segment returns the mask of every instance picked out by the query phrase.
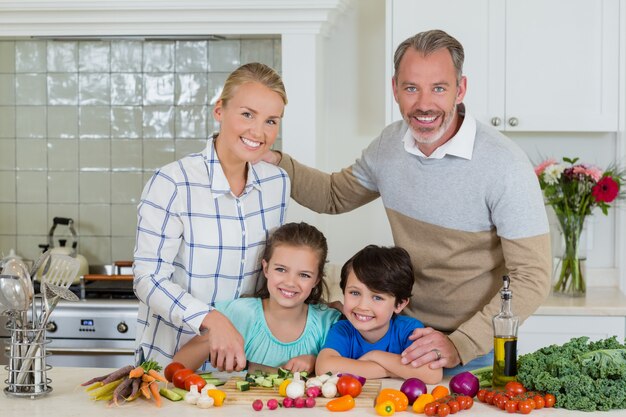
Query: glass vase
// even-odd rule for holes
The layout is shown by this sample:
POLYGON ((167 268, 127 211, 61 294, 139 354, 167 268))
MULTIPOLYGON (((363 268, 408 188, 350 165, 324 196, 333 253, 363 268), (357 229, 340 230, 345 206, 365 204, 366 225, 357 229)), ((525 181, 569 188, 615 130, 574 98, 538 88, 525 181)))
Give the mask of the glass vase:
POLYGON ((561 253, 557 255, 558 261, 554 269, 553 286, 553 293, 557 295, 563 295, 575 297, 585 296, 586 292, 585 272, 584 263, 586 260, 586 245, 581 239, 584 227, 585 216, 574 213, 556 213, 562 244, 561 253))

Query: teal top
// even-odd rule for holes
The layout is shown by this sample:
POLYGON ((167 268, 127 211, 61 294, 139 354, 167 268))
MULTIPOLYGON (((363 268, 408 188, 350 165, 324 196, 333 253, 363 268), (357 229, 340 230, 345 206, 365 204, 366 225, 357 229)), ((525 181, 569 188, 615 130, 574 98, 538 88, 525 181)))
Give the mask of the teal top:
POLYGON ((286 343, 280 341, 273 336, 265 320, 261 298, 240 298, 234 300, 215 302, 215 308, 229 318, 235 327, 241 334, 244 340, 244 348, 247 361, 274 367, 282 366, 292 358, 301 355, 317 355, 324 344, 330 326, 338 320, 340 312, 323 304, 317 305, 309 305, 305 329, 298 339, 292 342, 286 343))

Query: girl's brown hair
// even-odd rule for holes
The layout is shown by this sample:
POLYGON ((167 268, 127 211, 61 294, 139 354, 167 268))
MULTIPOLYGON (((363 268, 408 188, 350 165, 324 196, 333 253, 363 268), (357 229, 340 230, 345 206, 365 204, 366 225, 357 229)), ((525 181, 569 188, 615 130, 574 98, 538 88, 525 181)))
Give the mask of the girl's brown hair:
MULTIPOLYGON (((317 274, 319 281, 305 301, 306 304, 318 304, 324 302, 324 295, 328 293, 328 288, 324 278, 324 267, 326 263, 328 248, 325 236, 315 227, 303 222, 298 223, 287 223, 276 229, 269 238, 263 253, 262 259, 269 262, 276 247, 283 245, 294 247, 306 247, 311 249, 317 253, 318 257, 318 269, 317 274)), ((262 287, 256 292, 255 296, 264 299, 269 297, 269 292, 267 286, 267 279, 263 279, 262 287)))

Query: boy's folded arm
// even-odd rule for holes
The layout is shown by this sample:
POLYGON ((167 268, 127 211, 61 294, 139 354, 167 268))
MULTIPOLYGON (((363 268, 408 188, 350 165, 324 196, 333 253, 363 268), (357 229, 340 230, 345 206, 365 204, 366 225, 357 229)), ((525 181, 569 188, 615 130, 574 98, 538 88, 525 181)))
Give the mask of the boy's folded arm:
POLYGON ((334 349, 326 348, 321 350, 317 357, 315 369, 317 376, 327 372, 338 373, 350 373, 368 378, 384 378, 390 376, 386 369, 377 363, 372 361, 351 359, 342 356, 334 349))
POLYGON ((427 365, 429 364, 416 368, 408 364, 406 365, 401 363, 401 355, 378 350, 374 351, 371 351, 362 356, 360 360, 370 361, 376 363, 385 369, 392 376, 404 379, 412 378, 418 378, 427 384, 436 384, 440 383, 443 377, 443 372, 441 368, 436 369, 432 369, 427 365))

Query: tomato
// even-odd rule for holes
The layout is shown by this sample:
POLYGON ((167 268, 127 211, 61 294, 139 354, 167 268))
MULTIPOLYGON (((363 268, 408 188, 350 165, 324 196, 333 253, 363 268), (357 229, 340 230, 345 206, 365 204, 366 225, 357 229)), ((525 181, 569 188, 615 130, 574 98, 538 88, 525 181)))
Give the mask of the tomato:
POLYGON ((185 367, 186 366, 179 362, 173 362, 166 366, 164 370, 164 375, 167 380, 167 381, 172 382, 172 378, 175 372, 181 369, 184 369, 185 367))
POLYGON ((444 397, 450 394, 450 392, 448 388, 442 385, 438 385, 432 389, 431 393, 435 399, 439 399, 444 397))
POLYGON ((546 408, 550 408, 554 406, 556 399, 554 395, 552 394, 545 394, 544 399, 546 408))
POLYGON ((501 393, 496 393, 493 398, 493 404, 502 410, 506 409, 505 408, 505 404, 508 400, 508 397, 507 397, 501 393))
POLYGON ((523 400, 518 403, 518 409, 521 414, 529 414, 533 409, 533 407, 531 403, 532 400, 523 400))
POLYGON ((424 413, 426 416, 431 417, 437 415, 439 404, 438 402, 433 402, 425 405, 424 409, 424 413))
POLYGON ((540 409, 544 407, 545 406, 545 402, 544 397, 543 397, 540 395, 535 395, 533 398, 534 403, 535 401, 536 409, 540 409))
POLYGON ((518 409, 518 402, 519 401, 510 399, 510 400, 507 401, 505 405, 505 410, 509 413, 516 413, 518 409))
POLYGON ((485 398, 484 399, 486 404, 493 405, 494 403, 494 398, 496 394, 497 393, 493 391, 489 391, 485 394, 485 398))
POLYGON ((485 402, 485 397, 488 391, 489 390, 483 389, 479 389, 479 390, 477 393, 477 399, 481 402, 485 402))
POLYGON ((351 376, 347 375, 342 375, 338 380, 336 386, 337 386, 337 390, 340 396, 349 395, 355 399, 362 391, 362 386, 360 382, 355 378, 351 376))
POLYGON ((193 373, 189 375, 184 379, 184 386, 185 390, 190 391, 191 384, 192 385, 197 385, 198 391, 201 391, 204 386, 206 385, 206 381, 201 377, 198 375, 194 373, 193 373))
POLYGON ((523 394, 527 391, 525 387, 520 382, 514 381, 509 381, 505 386, 505 391, 509 392, 514 395, 519 395, 523 394))
POLYGON ((465 396, 465 397, 467 400, 467 404, 465 409, 471 409, 474 403, 474 402, 473 398, 469 396, 465 396))
POLYGON ((468 403, 467 396, 465 396, 461 395, 456 398, 456 400, 459 404, 459 409, 461 410, 465 410, 467 407, 468 403))
POLYGON ((460 405, 458 401, 456 400, 451 400, 447 402, 447 404, 450 409, 450 414, 454 414, 459 411, 460 411, 460 405))
POLYGON ((443 403, 438 406, 437 415, 440 417, 445 417, 449 415, 450 413, 450 408, 447 404, 443 403))
POLYGON ((173 383, 175 387, 179 388, 184 389, 184 381, 186 377, 194 373, 193 369, 184 368, 180 369, 173 374, 172 379, 172 383, 173 383))

